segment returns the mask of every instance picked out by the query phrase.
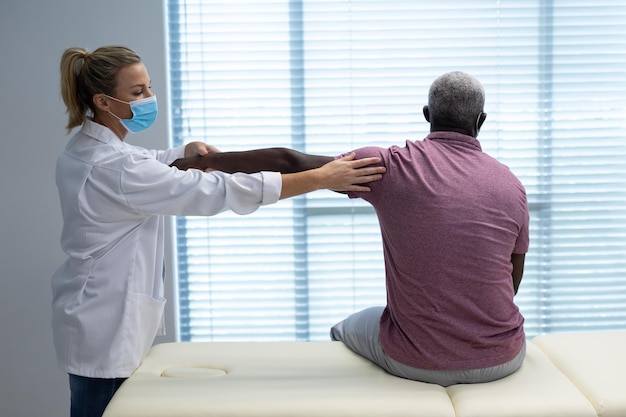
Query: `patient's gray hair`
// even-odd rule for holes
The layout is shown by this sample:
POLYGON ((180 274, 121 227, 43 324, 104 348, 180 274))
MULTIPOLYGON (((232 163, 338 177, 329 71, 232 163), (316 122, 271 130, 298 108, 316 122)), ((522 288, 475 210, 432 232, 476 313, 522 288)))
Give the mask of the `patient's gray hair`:
POLYGON ((428 108, 431 120, 436 120, 438 124, 459 127, 475 126, 478 115, 484 110, 485 95, 483 87, 479 81, 470 75, 459 71, 444 74, 436 79, 432 84, 429 91, 428 102, 428 108))

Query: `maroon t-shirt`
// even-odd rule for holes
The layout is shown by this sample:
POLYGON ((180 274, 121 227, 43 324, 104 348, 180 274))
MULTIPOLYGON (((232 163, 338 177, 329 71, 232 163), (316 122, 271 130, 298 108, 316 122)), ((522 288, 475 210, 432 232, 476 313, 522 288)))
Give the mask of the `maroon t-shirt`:
POLYGON ((370 184, 371 192, 348 193, 351 198, 363 198, 372 204, 378 215, 382 236, 386 271, 387 305, 381 318, 380 339, 384 351, 397 361, 417 368, 437 370, 462 370, 495 366, 512 360, 520 350, 524 342, 523 318, 514 302, 511 253, 527 253, 529 242, 529 217, 525 190, 521 183, 507 167, 483 152, 478 141, 472 137, 452 132, 433 132, 423 141, 407 142, 405 147, 378 148, 368 147, 356 150, 357 158, 380 156, 387 171, 382 180, 370 184))

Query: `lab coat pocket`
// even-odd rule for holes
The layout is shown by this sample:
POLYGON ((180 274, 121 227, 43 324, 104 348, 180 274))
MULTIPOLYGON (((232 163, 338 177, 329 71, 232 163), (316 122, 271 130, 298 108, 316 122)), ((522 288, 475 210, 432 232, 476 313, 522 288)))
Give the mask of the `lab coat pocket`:
POLYGON ((154 339, 161 327, 163 313, 166 300, 153 298, 147 295, 136 293, 128 293, 125 304, 125 313, 121 325, 121 343, 118 345, 120 349, 120 355, 119 359, 123 368, 132 370, 136 369, 147 354, 151 347, 154 339))

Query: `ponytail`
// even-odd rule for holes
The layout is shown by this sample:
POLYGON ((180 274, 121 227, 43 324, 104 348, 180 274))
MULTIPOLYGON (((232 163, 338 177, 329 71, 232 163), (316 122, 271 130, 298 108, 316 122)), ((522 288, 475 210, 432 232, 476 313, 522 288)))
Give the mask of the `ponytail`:
POLYGON ((85 63, 85 58, 88 52, 84 49, 80 48, 69 48, 63 54, 61 61, 61 95, 66 107, 68 115, 68 123, 66 127, 69 132, 72 128, 83 124, 88 108, 84 100, 80 99, 78 91, 79 91, 78 82, 82 68, 85 63))

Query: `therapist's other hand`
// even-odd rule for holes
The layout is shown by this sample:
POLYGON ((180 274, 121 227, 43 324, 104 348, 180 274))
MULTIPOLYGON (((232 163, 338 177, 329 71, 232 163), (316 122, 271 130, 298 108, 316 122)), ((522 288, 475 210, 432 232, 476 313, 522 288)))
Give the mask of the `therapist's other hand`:
POLYGON ((185 157, 202 156, 206 155, 210 153, 218 153, 222 151, 213 146, 199 141, 189 142, 186 146, 184 154, 185 157))
POLYGON ((355 191, 367 192, 371 189, 365 184, 380 180, 386 171, 386 167, 379 165, 375 165, 381 163, 381 159, 377 157, 372 157, 355 160, 355 154, 351 153, 341 158, 324 165, 318 169, 324 173, 325 183, 321 188, 325 188, 340 192, 355 191))

